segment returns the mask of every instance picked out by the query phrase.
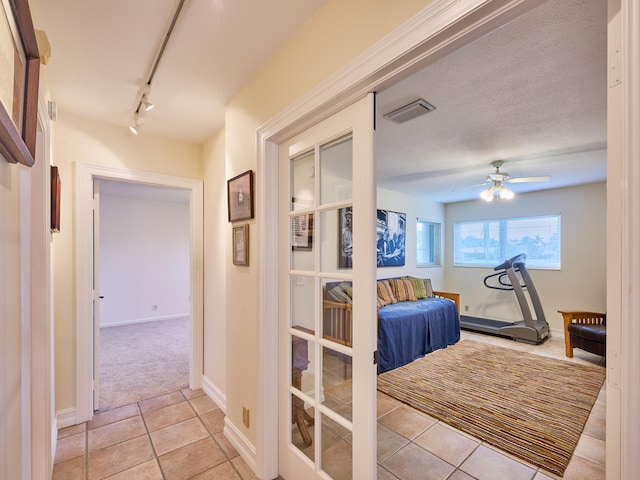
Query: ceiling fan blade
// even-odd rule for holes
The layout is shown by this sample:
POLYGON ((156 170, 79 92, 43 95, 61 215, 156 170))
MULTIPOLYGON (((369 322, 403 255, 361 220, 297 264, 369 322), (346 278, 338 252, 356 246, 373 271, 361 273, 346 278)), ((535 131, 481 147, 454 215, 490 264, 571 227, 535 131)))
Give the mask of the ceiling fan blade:
POLYGON ((509 183, 517 183, 538 182, 550 181, 551 177, 547 175, 548 176, 540 176, 524 177, 510 178, 506 181, 509 183))
POLYGON ((484 186, 490 185, 494 182, 485 182, 481 183, 464 187, 457 188, 451 191, 454 192, 455 192, 469 189, 484 186))

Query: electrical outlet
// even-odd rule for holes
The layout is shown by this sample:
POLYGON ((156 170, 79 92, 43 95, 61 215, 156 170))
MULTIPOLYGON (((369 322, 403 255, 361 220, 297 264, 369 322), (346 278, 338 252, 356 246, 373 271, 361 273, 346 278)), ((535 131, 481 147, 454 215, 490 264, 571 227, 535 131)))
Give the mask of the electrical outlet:
POLYGON ((464 311, 467 312, 469 311, 469 306, 467 305, 464 306, 464 311))
POLYGON ((250 425, 250 412, 248 408, 244 407, 243 408, 243 421, 244 425, 248 428, 250 425))

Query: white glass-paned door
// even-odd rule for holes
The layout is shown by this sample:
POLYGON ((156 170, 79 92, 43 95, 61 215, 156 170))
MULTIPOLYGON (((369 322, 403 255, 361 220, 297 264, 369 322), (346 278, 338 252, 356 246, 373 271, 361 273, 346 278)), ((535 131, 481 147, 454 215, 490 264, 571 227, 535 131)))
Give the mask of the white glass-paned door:
POLYGON ((375 270, 375 179, 373 156, 373 97, 369 96, 279 146, 279 265, 280 356, 279 365, 279 457, 280 473, 284 478, 327 479, 374 479, 376 474, 376 408, 374 351, 376 347, 375 270), (357 171, 357 182, 352 176, 357 171))

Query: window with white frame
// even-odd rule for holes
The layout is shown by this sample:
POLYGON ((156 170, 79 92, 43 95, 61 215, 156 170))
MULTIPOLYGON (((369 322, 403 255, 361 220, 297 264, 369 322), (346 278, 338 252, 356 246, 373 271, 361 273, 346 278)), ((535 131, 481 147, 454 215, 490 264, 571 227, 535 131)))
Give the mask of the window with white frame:
POLYGON ((418 267, 438 266, 441 265, 441 224, 433 222, 418 219, 417 224, 416 259, 418 267))
POLYGON ((526 263, 529 268, 552 269, 561 269, 561 215, 548 215, 544 216, 463 222, 454 223, 454 238, 453 242, 455 266, 488 266, 493 267, 514 256, 523 253, 527 255, 526 263))

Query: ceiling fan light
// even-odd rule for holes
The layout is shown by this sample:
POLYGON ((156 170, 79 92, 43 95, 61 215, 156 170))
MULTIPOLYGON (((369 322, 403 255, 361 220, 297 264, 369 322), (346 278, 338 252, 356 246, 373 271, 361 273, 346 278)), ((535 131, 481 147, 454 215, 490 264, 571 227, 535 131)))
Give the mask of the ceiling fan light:
POLYGON ((508 200, 513 199, 515 195, 514 192, 503 186, 501 186, 499 191, 499 195, 500 199, 508 200))
POLYGON ((138 128, 139 130, 139 126, 138 124, 134 124, 129 127, 130 132, 136 135, 139 133, 138 128))
POLYGON ((480 197, 484 200, 488 202, 492 202, 494 199, 494 188, 493 186, 489 188, 484 190, 480 193, 480 197))

